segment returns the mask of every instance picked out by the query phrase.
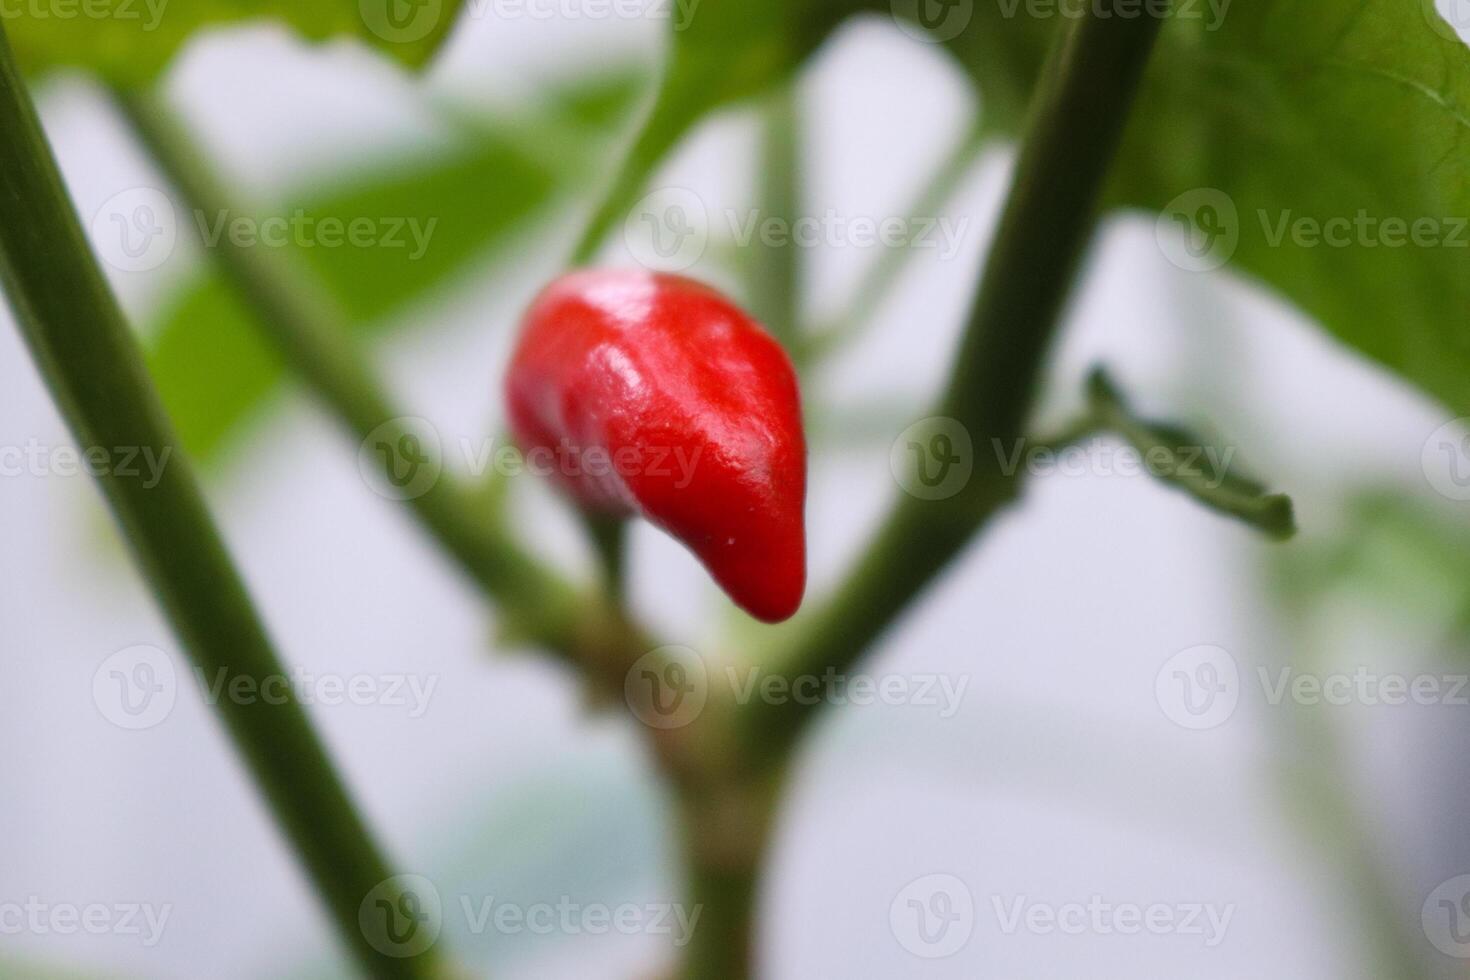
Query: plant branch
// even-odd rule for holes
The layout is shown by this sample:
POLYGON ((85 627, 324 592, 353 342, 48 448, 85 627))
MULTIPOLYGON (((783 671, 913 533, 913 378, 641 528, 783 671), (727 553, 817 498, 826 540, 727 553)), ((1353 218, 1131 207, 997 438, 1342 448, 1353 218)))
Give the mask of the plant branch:
MULTIPOLYGON (((1158 17, 1129 18, 1101 16, 1095 11, 1066 29, 1037 94, 1001 221, 947 388, 934 414, 955 420, 967 430, 975 447, 974 472, 962 490, 944 501, 905 497, 895 508, 837 595, 809 618, 781 667, 793 676, 819 673, 827 667, 841 669, 855 661, 962 550, 971 537, 1018 492, 1019 471, 1009 471, 988 447, 1020 439, 1031 409, 1044 362, 1082 256, 1096 226, 1099 198, 1160 25, 1158 17)), ((755 766, 779 754, 795 740, 811 713, 804 705, 751 703, 741 722, 755 766)))
MULTIPOLYGON (((391 403, 354 341, 338 304, 317 283, 299 273, 284 250, 240 245, 224 234, 213 252, 222 272, 253 311, 267 338, 300 374, 353 437, 382 447, 385 472, 411 464, 441 474, 417 494, 405 494, 406 502, 421 524, 482 590, 499 603, 506 638, 529 640, 592 669, 596 680, 622 685, 622 670, 650 647, 651 642, 604 593, 581 591, 535 560, 480 506, 472 490, 461 485, 391 403)), ((135 93, 118 92, 119 106, 151 153, 192 208, 207 215, 230 213, 232 199, 162 106, 135 93)))
MULTIPOLYGON (((173 430, 147 376, 137 344, 85 238, 28 95, 15 68, 5 34, 0 34, 0 281, 32 356, 78 442, 85 447, 135 447, 168 461, 153 486, 113 470, 97 476, 99 486, 131 550, 183 646, 199 670, 222 677, 227 688, 240 678, 261 685, 285 672, 223 544, 173 430)), ((357 811, 299 703, 289 697, 278 703, 221 698, 217 713, 326 905, 343 941, 369 975, 377 977, 430 977, 436 973, 433 952, 402 960, 380 954, 359 926, 359 904, 390 875, 388 864, 357 811)))

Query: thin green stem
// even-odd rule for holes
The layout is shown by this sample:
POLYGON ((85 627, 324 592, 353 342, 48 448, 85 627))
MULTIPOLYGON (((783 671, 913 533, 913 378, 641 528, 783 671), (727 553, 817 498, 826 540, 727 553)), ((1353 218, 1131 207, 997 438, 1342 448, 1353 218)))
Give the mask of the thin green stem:
MULTIPOLYGON (((800 212, 803 189, 799 105, 794 84, 783 84, 773 94, 766 107, 760 144, 760 186, 758 190, 762 219, 779 218, 790 228, 800 212)), ((750 259, 749 295, 752 309, 757 319, 794 354, 802 352, 797 335, 800 320, 801 249, 789 234, 779 243, 758 239, 751 249, 750 259)))
POLYGON ((614 227, 627 216, 651 174, 695 122, 705 105, 703 93, 680 86, 662 84, 655 101, 613 177, 590 216, 574 249, 570 262, 571 266, 582 266, 591 262, 614 227))
MULTIPOLYGON (((837 595, 810 617, 782 666, 791 675, 814 674, 852 664, 957 555, 991 516, 1018 493, 1019 470, 1006 466, 992 447, 1012 444, 1023 435, 1043 366, 1079 264, 1096 226, 1099 198, 1160 25, 1158 17, 1124 18, 1093 13, 1068 28, 1038 91, 1007 202, 947 389, 933 414, 952 419, 965 428, 975 449, 973 473, 963 488, 943 501, 907 496, 897 505, 837 595)), ((755 766, 790 747, 812 712, 803 705, 751 702, 741 721, 755 766)))
MULTIPOLYGON (((393 406, 353 338, 338 303, 308 276, 301 274, 285 250, 241 245, 225 234, 212 252, 221 270, 252 310, 265 335, 367 452, 381 458, 384 475, 395 486, 410 478, 400 496, 429 533, 500 608, 506 638, 535 642, 580 664, 594 663, 615 675, 604 678, 622 684, 615 665, 631 663, 649 648, 649 639, 602 593, 581 591, 529 555, 479 503, 474 493, 447 471, 422 426, 393 406)), ((232 213, 234 201, 162 106, 138 94, 119 92, 117 102, 153 156, 194 210, 208 216, 232 213)))
MULTIPOLYGON (((28 95, 16 71, 4 32, 0 30, 0 279, 31 354, 77 440, 84 447, 133 448, 167 461, 155 484, 111 470, 97 477, 103 495, 182 645, 198 668, 230 689, 239 680, 259 687, 286 674, 223 544, 172 427, 152 387, 134 338, 85 238, 28 95)), ((390 876, 389 865, 363 822, 299 703, 288 696, 280 702, 226 698, 216 702, 220 718, 309 874, 342 939, 368 974, 375 977, 431 977, 438 963, 432 952, 400 960, 378 951, 359 926, 359 905, 390 876)))
MULTIPOLYGON (((873 262, 844 308, 823 325, 811 329, 802 342, 803 356, 812 360, 820 359, 843 343, 853 340, 872 319, 872 315, 918 253, 910 242, 897 247, 885 248, 873 262)), ((977 117, 927 180, 906 213, 913 218, 935 219, 954 196, 972 170, 983 142, 985 130, 977 117)))
POLYGON ((1289 539, 1296 531, 1293 503, 1286 494, 1268 494, 1261 484, 1232 472, 1227 461, 1220 472, 1200 463, 1200 454, 1191 450, 1204 448, 1196 442, 1186 446, 1178 443, 1180 433, 1170 429, 1167 439, 1158 427, 1137 420, 1130 411, 1122 395, 1100 369, 1093 372, 1088 384, 1092 411, 1100 427, 1115 433, 1135 449, 1155 478, 1184 492, 1204 507, 1241 521, 1277 540, 1289 539))

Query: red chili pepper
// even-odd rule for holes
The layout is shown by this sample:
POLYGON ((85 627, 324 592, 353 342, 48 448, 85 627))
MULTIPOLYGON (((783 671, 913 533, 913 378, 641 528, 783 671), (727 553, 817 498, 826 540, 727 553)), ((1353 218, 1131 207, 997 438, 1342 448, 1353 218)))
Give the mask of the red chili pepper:
POLYGON ((790 617, 800 605, 805 583, 804 505, 806 456, 796 375, 784 350, 758 323, 713 289, 686 277, 637 271, 589 270, 567 273, 545 289, 528 310, 506 380, 509 418, 529 462, 554 462, 554 472, 584 507, 608 513, 640 513, 687 545, 737 604, 759 619, 773 623, 790 617))

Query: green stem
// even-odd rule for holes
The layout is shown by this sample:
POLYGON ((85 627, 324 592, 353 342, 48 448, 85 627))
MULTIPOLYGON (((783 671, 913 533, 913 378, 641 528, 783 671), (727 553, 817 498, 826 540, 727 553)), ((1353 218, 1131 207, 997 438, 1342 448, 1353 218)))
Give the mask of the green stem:
POLYGON ((1141 459, 1149 462, 1149 472, 1157 479, 1187 494, 1204 507, 1239 520, 1278 540, 1290 539, 1296 532, 1293 503, 1286 494, 1267 494, 1261 485, 1238 476, 1231 478, 1228 472, 1216 473, 1200 465, 1195 458, 1181 455, 1181 447, 1161 437, 1157 429, 1134 418, 1121 394, 1102 370, 1098 368, 1089 379, 1089 394, 1094 416, 1101 428, 1114 432, 1137 451, 1141 459))
MULTIPOLYGON (((964 488, 944 501, 907 496, 896 506, 836 597, 810 617, 783 665, 790 675, 807 675, 852 664, 954 558, 991 516, 1018 493, 1019 470, 1006 466, 994 445, 1015 445, 1029 416, 1043 365, 1081 259, 1096 226, 1099 197, 1161 22, 1159 17, 1128 18, 1100 16, 1095 12, 1068 28, 1038 91, 1008 198, 948 387, 933 415, 953 418, 968 431, 975 449, 974 471, 964 488)), ((742 721, 754 765, 788 748, 812 713, 802 705, 752 702, 742 721)))
POLYGON ((754 921, 759 878, 753 871, 760 866, 758 858, 747 866, 732 868, 699 864, 689 869, 688 892, 701 912, 695 934, 687 949, 681 973, 683 980, 747 980, 754 975, 755 934, 754 921))
MULTIPOLYGON (((83 447, 138 448, 168 462, 153 485, 112 471, 96 478, 137 562, 196 667, 230 689, 237 679, 259 686, 285 674, 208 511, 191 469, 178 451, 178 439, 150 383, 134 338, 85 238, 28 95, 13 64, 8 42, 0 29, 0 281, 29 349, 76 439, 83 447)), ((299 703, 223 698, 216 703, 218 714, 330 912, 342 940, 371 976, 430 977, 437 962, 432 952, 397 960, 376 950, 358 926, 359 905, 390 873, 387 863, 356 810, 299 703)))
POLYGON ((612 600, 618 603, 624 602, 626 591, 626 543, 628 518, 618 515, 592 514, 585 514, 584 522, 593 543, 601 568, 604 583, 612 600))
MULTIPOLYGON (((911 244, 884 249, 866 272, 860 284, 842 310, 823 325, 812 330, 803 343, 804 355, 810 359, 820 359, 844 342, 853 340, 872 319, 872 314, 880 305, 917 253, 911 244)), ((927 181, 907 213, 914 218, 935 218, 954 196, 972 170, 983 141, 985 131, 978 117, 927 181)))
POLYGON ((572 254, 570 266, 588 265, 596 256, 605 239, 618 222, 625 219, 652 172, 691 127, 704 107, 704 93, 686 86, 665 84, 661 86, 653 106, 583 230, 572 254))
MULTIPOLYGON (((615 664, 632 662, 650 647, 647 637, 604 594, 585 594, 527 554, 477 503, 474 493, 447 471, 431 446, 416 438, 412 426, 390 402, 356 344, 337 302, 310 278, 299 273, 286 250, 239 245, 224 235, 213 252, 223 273, 257 316, 256 321, 287 363, 295 367, 354 438, 373 441, 369 452, 381 448, 385 474, 414 462, 425 472, 440 474, 404 497, 421 524, 486 594, 498 601, 508 637, 536 642, 577 662, 594 661, 615 673, 615 664)), ((156 160, 192 208, 207 215, 231 213, 233 200, 162 107, 138 94, 118 92, 118 104, 156 160)))
POLYGON ((738 747, 720 731, 714 734, 718 744, 705 747, 693 760, 698 768, 690 768, 672 760, 663 760, 679 797, 687 894, 701 915, 679 972, 683 980, 746 980, 755 975, 759 890, 785 771, 779 764, 752 774, 738 758, 738 747))
MULTIPOLYGON (((761 147, 759 202, 764 218, 777 217, 791 228, 800 211, 802 192, 802 170, 799 107, 794 84, 784 84, 773 94, 764 114, 761 147)), ((755 316, 793 355, 803 352, 797 336, 800 313, 801 250, 790 235, 778 244, 757 240, 750 256, 750 301, 755 316)))

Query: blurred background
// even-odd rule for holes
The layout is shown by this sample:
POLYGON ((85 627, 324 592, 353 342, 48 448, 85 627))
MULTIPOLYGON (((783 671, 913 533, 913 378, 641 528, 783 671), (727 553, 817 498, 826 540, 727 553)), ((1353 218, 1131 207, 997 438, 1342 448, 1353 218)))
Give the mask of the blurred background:
MULTIPOLYGON (((1093 466, 1035 476, 1026 493, 873 650, 864 673, 944 680, 961 694, 953 704, 847 705, 829 710, 797 758, 761 898, 762 975, 778 978, 1458 977, 1470 950, 1470 837, 1465 836, 1470 656, 1470 466, 1447 411, 1337 343, 1287 305, 1224 268, 1200 274, 1171 262, 1152 216, 1120 214, 1105 222, 1051 365, 1040 421, 1060 424, 1080 405, 1086 371, 1102 361, 1144 410, 1220 431, 1252 471, 1295 498, 1300 535, 1276 545, 1147 478, 1093 466), (1282 678, 1368 677, 1345 698, 1272 697, 1282 678), (1432 681, 1434 695, 1390 704, 1385 678, 1432 681), (942 943, 906 917, 912 899, 951 923, 942 943), (1169 925, 1129 928, 1127 907, 1169 925)), ((58 75, 35 93, 81 216, 141 333, 189 445, 201 447, 211 503, 285 659, 304 674, 400 683, 402 696, 310 705, 309 712, 399 869, 429 877, 445 900, 445 944, 473 969, 506 978, 645 978, 669 963, 669 937, 653 931, 479 929, 460 901, 611 907, 679 902, 679 863, 668 803, 626 713, 585 710, 574 678, 539 655, 495 648, 495 615, 359 468, 358 447, 254 345, 186 216, 163 253, 118 258, 108 203, 168 191, 100 90, 81 76, 58 75)), ((41 447, 0 482, 0 971, 12 977, 352 976, 322 912, 236 760, 86 477, 56 463, 70 439, 6 313, 0 316, 0 447, 41 447), (177 693, 148 719, 120 713, 98 671, 137 664, 136 647, 177 693), (16 926, 25 907, 107 906, 115 929, 16 926)), ((422 81, 356 44, 307 45, 268 25, 208 33, 187 46, 164 89, 242 197, 288 212, 435 221, 424 249, 300 249, 358 321, 401 403, 435 426, 453 466, 500 432, 499 378, 520 310, 557 269, 636 115, 660 60, 663 20, 566 15, 464 18, 422 81)), ((831 588, 900 487, 889 464, 892 445, 940 389, 1005 189, 1013 152, 1000 146, 969 158, 943 204, 955 247, 918 248, 889 293, 802 375, 811 437, 811 596, 831 588)), ((876 17, 844 26, 796 80, 802 214, 901 218, 983 109, 943 51, 876 17)), ((635 609, 672 642, 700 649, 745 642, 754 631, 675 542, 641 524, 631 538, 635 609)), ((759 105, 716 115, 682 145, 655 181, 717 209, 757 207, 764 132, 759 105)), ((885 247, 830 240, 801 252, 801 321, 840 317, 885 247)), ((511 506, 539 552, 587 575, 592 562, 564 505, 530 477, 511 480, 511 506)), ((743 296, 758 276, 717 219, 688 271, 743 296)), ((609 243, 607 263, 637 262, 642 245, 632 230, 609 243)), ((1121 444, 1103 441, 1088 459, 1115 459, 1121 444)))

